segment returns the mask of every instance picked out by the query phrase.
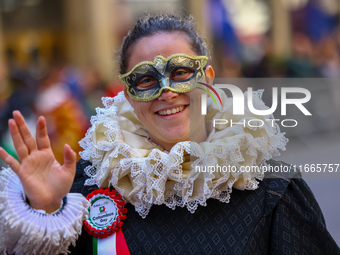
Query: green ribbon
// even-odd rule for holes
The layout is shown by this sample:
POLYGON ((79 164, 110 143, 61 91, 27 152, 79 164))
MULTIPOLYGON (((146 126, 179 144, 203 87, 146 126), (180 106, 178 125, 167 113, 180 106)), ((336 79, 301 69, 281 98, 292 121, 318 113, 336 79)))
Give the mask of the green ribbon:
POLYGON ((93 255, 98 255, 98 248, 97 250, 98 244, 98 238, 97 237, 93 237, 93 255))

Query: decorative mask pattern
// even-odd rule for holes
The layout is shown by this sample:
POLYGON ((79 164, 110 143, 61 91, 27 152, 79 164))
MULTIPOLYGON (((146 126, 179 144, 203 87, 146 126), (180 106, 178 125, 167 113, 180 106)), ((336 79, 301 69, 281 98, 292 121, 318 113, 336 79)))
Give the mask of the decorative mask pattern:
POLYGON ((127 94, 133 99, 139 101, 150 101, 159 97, 163 91, 168 90, 178 93, 183 93, 191 91, 198 86, 196 85, 203 80, 205 76, 205 66, 206 68, 208 58, 205 56, 192 56, 180 53, 172 55, 167 58, 160 56, 156 56, 153 62, 149 61, 144 61, 134 66, 130 72, 119 76, 119 78, 127 88, 127 94), (173 79, 174 74, 179 70, 183 70, 190 74, 185 76, 185 79, 173 79))

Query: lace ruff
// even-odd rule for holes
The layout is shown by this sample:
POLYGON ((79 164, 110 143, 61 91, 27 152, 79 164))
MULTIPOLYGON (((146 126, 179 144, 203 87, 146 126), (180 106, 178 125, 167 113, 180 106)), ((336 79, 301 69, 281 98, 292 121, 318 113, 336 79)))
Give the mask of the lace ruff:
POLYGON ((81 194, 71 193, 67 194, 67 201, 60 210, 52 214, 43 213, 39 210, 32 209, 25 201, 23 189, 22 185, 17 175, 9 168, 0 171, 0 219, 2 219, 0 226, 0 254, 67 254, 70 244, 75 245, 76 241, 81 233, 83 220, 87 217, 88 211, 89 203, 81 194))
MULTIPOLYGON (((246 107, 244 116, 233 116, 232 111, 232 99, 227 97, 222 90, 217 90, 223 102, 222 110, 217 108, 212 101, 208 99, 208 113, 205 120, 209 135, 207 141, 200 143, 186 141, 177 143, 169 152, 148 139, 148 133, 136 117, 131 106, 125 98, 123 92, 119 93, 115 98, 102 98, 105 108, 96 108, 97 114, 91 118, 92 126, 79 144, 85 149, 81 154, 82 158, 91 161, 92 165, 85 169, 86 174, 91 178, 87 180, 86 185, 97 185, 103 187, 113 186, 126 200, 134 205, 137 212, 145 219, 153 203, 157 205, 164 204, 173 209, 177 206, 186 207, 192 214, 196 210, 198 205, 206 206, 206 199, 214 198, 224 202, 229 202, 232 187, 242 190, 255 190, 258 186, 258 180, 262 180, 264 175, 263 171, 249 172, 241 171, 242 167, 251 166, 258 166, 275 156, 279 155, 279 149, 284 150, 288 139, 281 133, 278 124, 264 119, 273 119, 273 115, 265 116, 254 116, 246 107), (239 125, 227 126, 212 128, 213 119, 226 119, 238 123, 252 119, 262 120, 264 125, 260 127, 254 127, 239 125), (209 171, 201 166, 234 166, 235 171, 209 171)), ((261 99, 263 91, 254 92, 253 101, 254 107, 259 110, 267 108, 261 99)))

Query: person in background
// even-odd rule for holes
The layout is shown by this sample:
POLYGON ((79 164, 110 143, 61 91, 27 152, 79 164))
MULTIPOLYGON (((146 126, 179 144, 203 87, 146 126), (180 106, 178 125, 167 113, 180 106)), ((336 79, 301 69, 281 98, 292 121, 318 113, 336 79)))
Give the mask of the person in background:
POLYGON ((47 121, 48 129, 48 134, 50 138, 52 150, 58 162, 63 162, 63 158, 64 146, 66 143, 70 145, 72 149, 78 153, 81 149, 78 143, 81 138, 85 135, 86 130, 88 127, 87 118, 81 105, 72 95, 66 84, 63 82, 61 74, 62 68, 57 65, 53 65, 46 76, 42 79, 37 92, 37 96, 34 107, 38 116, 43 115, 47 121))

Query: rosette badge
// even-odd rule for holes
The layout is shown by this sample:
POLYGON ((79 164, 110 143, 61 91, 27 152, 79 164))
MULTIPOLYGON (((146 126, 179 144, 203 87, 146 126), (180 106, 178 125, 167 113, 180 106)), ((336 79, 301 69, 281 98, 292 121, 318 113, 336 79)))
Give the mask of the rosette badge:
POLYGON ((89 217, 84 222, 84 228, 87 233, 95 237, 104 238, 109 236, 119 230, 122 226, 123 222, 126 218, 127 209, 123 208, 125 204, 125 202, 120 194, 116 195, 116 191, 111 191, 109 188, 105 189, 101 188, 87 195, 87 199, 90 203, 89 212, 89 217))

